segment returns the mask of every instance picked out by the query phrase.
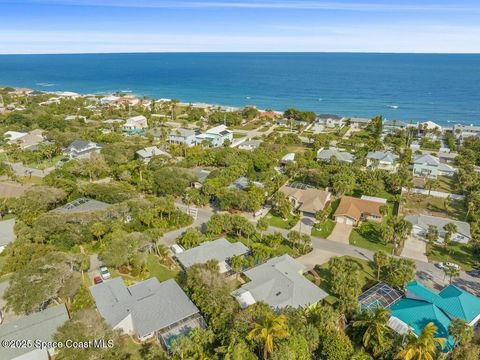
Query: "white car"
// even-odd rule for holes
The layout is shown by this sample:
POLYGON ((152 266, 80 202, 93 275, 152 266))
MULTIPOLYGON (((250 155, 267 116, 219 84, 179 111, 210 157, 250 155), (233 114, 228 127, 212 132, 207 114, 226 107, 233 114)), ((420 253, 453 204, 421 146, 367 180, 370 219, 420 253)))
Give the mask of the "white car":
POLYGON ((460 270, 460 267, 456 264, 449 262, 440 262, 442 263, 437 263, 437 265, 440 269, 453 268, 459 270, 460 270))
POLYGON ((105 280, 111 278, 111 275, 107 267, 106 266, 102 266, 98 269, 100 270, 100 274, 103 280, 105 280))

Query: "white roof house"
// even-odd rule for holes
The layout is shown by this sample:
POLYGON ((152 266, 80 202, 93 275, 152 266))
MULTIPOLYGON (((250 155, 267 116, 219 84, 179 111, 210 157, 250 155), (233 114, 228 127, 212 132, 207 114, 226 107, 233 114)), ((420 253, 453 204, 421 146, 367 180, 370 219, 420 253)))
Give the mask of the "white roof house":
POLYGON ((199 144, 208 143, 214 147, 218 147, 223 146, 224 142, 227 140, 231 142, 233 141, 233 132, 229 130, 226 125, 220 125, 213 128, 207 130, 205 133, 199 134, 196 137, 196 143, 199 144))
POLYGON ((328 296, 326 292, 307 279, 302 275, 305 271, 305 267, 300 263, 288 255, 273 258, 262 264, 244 272, 244 274, 251 280, 232 293, 239 303, 242 309, 257 302, 263 302, 269 305, 276 310, 289 306, 296 308, 301 307, 307 307, 314 304, 328 296))
POLYGON ((338 162, 350 163, 351 164, 355 160, 355 156, 345 151, 336 148, 332 148, 326 149, 322 148, 318 150, 317 155, 317 160, 321 161, 330 162, 333 156, 338 162))
POLYGON ((434 122, 432 121, 427 121, 420 124, 420 125, 424 127, 428 130, 435 130, 442 131, 442 127, 434 122))
POLYGON ((413 225, 412 232, 413 234, 421 236, 425 236, 428 232, 429 226, 433 226, 437 229, 439 236, 441 242, 444 239, 446 232, 444 228, 447 224, 452 223, 456 225, 457 229, 456 233, 452 234, 452 240, 457 242, 464 243, 468 243, 471 238, 471 230, 470 225, 466 222, 454 220, 451 219, 421 214, 414 215, 409 215, 404 218, 413 225))
POLYGON ((140 116, 135 116, 127 119, 124 125, 123 124, 123 129, 126 131, 137 131, 142 130, 148 128, 148 125, 146 117, 142 115, 138 115, 140 116))
POLYGON ((423 154, 419 155, 416 155, 413 162, 413 176, 423 176, 432 178, 436 178, 438 176, 453 176, 456 171, 454 168, 444 163, 440 162, 439 158, 428 154, 423 154))
POLYGON ((136 151, 137 156, 146 162, 149 162, 153 156, 165 156, 171 158, 171 155, 155 146, 151 146, 153 147, 147 147, 143 149, 136 151))

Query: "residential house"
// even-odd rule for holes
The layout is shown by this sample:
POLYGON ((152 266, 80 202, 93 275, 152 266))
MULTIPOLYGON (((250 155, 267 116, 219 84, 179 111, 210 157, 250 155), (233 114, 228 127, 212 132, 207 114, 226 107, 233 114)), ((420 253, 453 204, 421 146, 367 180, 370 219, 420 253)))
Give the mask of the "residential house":
POLYGON ((470 137, 480 137, 480 126, 458 124, 457 124, 453 126, 453 133, 457 139, 458 143, 462 144, 463 140, 470 137))
POLYGON ((6 132, 5 135, 9 137, 8 144, 16 144, 23 150, 35 150, 39 145, 45 141, 45 137, 43 135, 43 130, 39 129, 31 131, 27 133, 15 132, 6 132))
POLYGON ((334 218, 337 223, 352 225, 357 225, 360 221, 365 220, 379 221, 383 218, 381 208, 387 204, 385 199, 370 197, 358 198, 347 196, 342 196, 339 204, 334 214, 334 218))
POLYGON ((326 208, 331 200, 331 193, 327 191, 321 190, 306 186, 300 186, 294 183, 294 184, 282 186, 279 190, 281 192, 291 201, 294 209, 302 212, 304 216, 314 217, 315 213, 326 208))
POLYGON ((443 131, 442 127, 434 122, 430 121, 425 121, 427 122, 420 123, 419 126, 420 129, 430 131, 437 131, 441 133, 443 131))
POLYGON ((286 165, 289 163, 294 162, 295 162, 296 153, 288 153, 282 157, 280 161, 281 164, 285 166, 286 165))
POLYGON ((52 212, 65 214, 70 213, 81 213, 92 212, 100 210, 104 210, 110 208, 112 205, 97 200, 85 198, 79 198, 67 204, 50 211, 52 212))
POLYGON ((123 333, 134 336, 141 342, 154 337, 169 350, 173 341, 181 335, 186 335, 195 328, 205 328, 206 324, 198 309, 175 281, 171 279, 161 283, 154 277, 127 287, 120 276, 91 287, 89 289, 100 315, 104 318, 107 324, 115 330, 120 329, 123 333))
POLYGON ((209 175, 210 175, 211 171, 204 169, 198 168, 194 168, 192 169, 188 169, 187 171, 194 177, 194 181, 191 184, 192 187, 198 189, 202 188, 203 184, 209 175))
POLYGON ((440 162, 439 158, 433 156, 428 154, 422 154, 420 155, 416 155, 414 159, 413 171, 413 175, 416 176, 433 178, 437 178, 437 176, 453 176, 456 170, 452 167, 446 164, 440 162))
POLYGON ((335 161, 351 164, 355 160, 355 156, 343 150, 335 148, 331 148, 327 149, 322 148, 317 151, 317 160, 319 161, 330 162, 333 157, 337 160, 335 161))
POLYGON ((99 153, 102 147, 98 144, 94 142, 82 140, 74 140, 64 151, 65 155, 69 156, 72 159, 86 159, 90 158, 93 153, 99 153))
POLYGON ((399 165, 399 161, 400 157, 390 151, 376 151, 372 152, 368 152, 366 157, 367 161, 367 168, 372 169, 384 170, 390 172, 394 172, 398 169, 399 165))
POLYGON ((238 145, 238 148, 242 150, 245 150, 252 151, 258 148, 262 142, 262 140, 248 140, 238 145))
POLYGON ((220 273, 228 273, 231 269, 228 262, 233 256, 239 256, 247 254, 250 250, 240 242, 231 243, 224 238, 217 239, 217 240, 205 242, 200 245, 176 254, 176 258, 184 269, 187 269, 195 264, 203 264, 211 260, 217 261, 218 263, 220 273))
POLYGON ((66 308, 64 304, 60 304, 46 309, 40 312, 36 312, 26 316, 21 317, 16 320, 0 325, 0 343, 12 341, 24 342, 27 344, 31 342, 32 346, 6 346, 2 345, 0 348, 0 359, 5 360, 47 360, 53 357, 56 349, 53 345, 53 336, 62 325, 70 319, 66 308), (36 341, 44 343, 46 347, 34 346, 36 341))
POLYGON ((7 245, 15 241, 16 237, 14 230, 15 223, 15 219, 10 219, 6 220, 0 221, 0 253, 2 253, 7 245))
POLYGON ((359 128, 363 128, 367 126, 371 121, 371 119, 365 118, 352 117, 347 119, 350 123, 352 125, 359 128))
POLYGON ((456 225, 457 231, 451 236, 451 240, 461 243, 468 243, 471 238, 471 232, 470 225, 466 222, 439 217, 421 214, 407 215, 405 219, 413 224, 412 234, 418 236, 425 237, 427 234, 430 226, 434 226, 437 230, 439 235, 439 239, 442 243, 446 233, 444 229, 445 225, 452 223, 456 225))
POLYGON ((209 129, 204 133, 200 134, 196 136, 196 144, 207 144, 213 147, 220 147, 224 145, 225 141, 232 143, 233 141, 233 132, 227 129, 226 125, 219 125, 219 126, 209 129))
POLYGON ((443 289, 438 293, 428 288, 418 281, 413 281, 406 286, 406 294, 404 298, 390 307, 391 316, 388 325, 396 331, 402 334, 408 333, 411 331, 418 336, 426 325, 432 321, 437 328, 437 332, 436 336, 447 339, 444 351, 448 351, 452 349, 454 345, 454 340, 448 330, 449 326, 454 319, 459 319, 463 320, 470 326, 474 327, 480 320, 480 299, 472 294, 456 286, 451 284, 443 289))
POLYGON ((338 116, 339 115, 329 114, 319 114, 321 115, 317 115, 315 122, 319 125, 321 125, 327 128, 338 128, 344 126, 346 123, 346 118, 338 116))
POLYGON ((384 134, 388 134, 395 133, 396 130, 403 130, 407 128, 408 124, 404 122, 396 120, 388 120, 383 122, 383 132, 384 134))
POLYGON ((170 132, 169 135, 169 140, 171 143, 178 144, 183 144, 187 146, 192 146, 196 144, 196 137, 198 133, 198 131, 193 130, 189 129, 179 128, 180 129, 175 129, 170 132))
POLYGON ((302 264, 287 254, 282 256, 273 258, 264 263, 244 272, 244 274, 250 281, 246 283, 232 293, 239 303, 241 308, 245 308, 257 302, 263 302, 267 304, 277 311, 288 306, 295 308, 312 306, 328 296, 326 292, 304 277, 303 274, 307 269, 302 264))
POLYGON ((247 190, 250 186, 254 186, 258 188, 264 188, 264 187, 263 183, 256 181, 251 180, 246 177, 240 177, 230 184, 228 187, 230 189, 247 190))
POLYGON ((137 151, 136 152, 137 157, 147 163, 155 156, 163 156, 171 159, 171 155, 167 152, 160 149, 156 146, 151 146, 153 147, 147 147, 137 151))
POLYGON ((146 117, 142 115, 141 115, 133 117, 129 118, 128 118, 123 126, 123 130, 126 132, 131 133, 139 133, 143 130, 148 128, 148 125, 146 117))

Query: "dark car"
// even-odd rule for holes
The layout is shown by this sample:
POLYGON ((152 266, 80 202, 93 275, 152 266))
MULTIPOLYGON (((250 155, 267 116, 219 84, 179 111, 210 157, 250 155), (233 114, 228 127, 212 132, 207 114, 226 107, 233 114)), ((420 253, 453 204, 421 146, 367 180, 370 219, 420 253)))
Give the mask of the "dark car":
POLYGON ((473 269, 475 270, 468 271, 467 274, 473 277, 480 277, 480 269, 473 269))
POLYGON ((99 284, 103 282, 103 278, 102 280, 101 276, 95 276, 93 280, 94 280, 94 284, 99 284))

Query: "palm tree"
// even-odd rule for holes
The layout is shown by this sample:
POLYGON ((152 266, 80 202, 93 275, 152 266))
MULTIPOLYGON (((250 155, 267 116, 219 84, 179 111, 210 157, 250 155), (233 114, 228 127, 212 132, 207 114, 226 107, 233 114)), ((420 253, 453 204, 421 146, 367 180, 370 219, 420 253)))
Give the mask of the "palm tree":
POLYGON ((449 276, 449 283, 453 282, 452 281, 452 278, 457 277, 461 274, 460 273, 459 269, 458 269, 454 267, 445 267, 444 270, 445 276, 449 276))
POLYGON ((405 347, 397 354, 396 359, 407 360, 434 360, 438 348, 444 349, 446 339, 435 337, 438 328, 430 321, 423 329, 421 333, 418 337, 411 335, 405 347))
POLYGON ((289 335, 286 323, 287 319, 285 315, 281 315, 277 316, 271 314, 266 316, 254 325, 254 328, 248 333, 247 338, 248 340, 252 340, 263 343, 263 359, 268 359, 269 354, 273 353, 274 340, 288 337, 289 335))
POLYGON ((361 328, 363 332, 363 335, 362 339, 363 345, 367 348, 376 344, 383 346, 385 339, 385 335, 389 330, 387 324, 390 315, 388 310, 379 306, 375 311, 376 312, 369 311, 362 313, 360 318, 353 323, 353 328, 361 328))
POLYGON ((465 320, 459 319, 453 319, 448 328, 448 331, 455 340, 455 346, 466 344, 472 340, 474 334, 473 329, 465 320))

